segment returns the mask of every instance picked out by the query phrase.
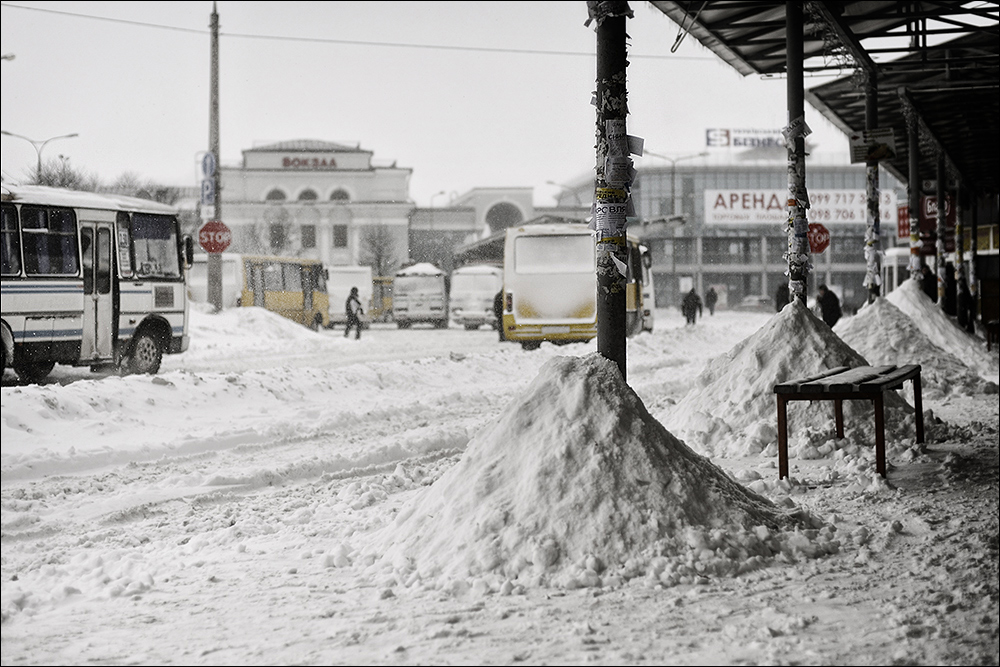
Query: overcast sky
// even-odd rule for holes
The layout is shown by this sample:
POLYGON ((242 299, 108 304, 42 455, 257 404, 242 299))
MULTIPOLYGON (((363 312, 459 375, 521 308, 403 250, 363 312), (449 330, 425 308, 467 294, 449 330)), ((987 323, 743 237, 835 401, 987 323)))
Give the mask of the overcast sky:
MULTIPOLYGON (((561 189, 546 182, 566 183, 593 175, 595 111, 590 103, 596 80, 595 26, 586 27, 587 2, 220 2, 220 141, 222 164, 238 165, 246 148, 295 138, 332 141, 373 151, 376 163, 412 168, 411 197, 418 205, 445 205, 450 197, 476 187, 534 187, 536 204, 549 205, 561 189)), ((42 150, 43 162, 65 156, 74 167, 111 182, 125 171, 166 185, 191 186, 198 184, 200 154, 208 148, 211 2, 2 2, 2 129, 38 141, 75 132, 79 137, 52 140, 42 150)), ((677 158, 705 150, 705 132, 712 128, 778 130, 786 124, 785 80, 741 76, 689 36, 671 53, 679 27, 647 2, 630 2, 635 16, 629 20, 628 133, 643 138, 647 150, 677 158)), ((2 136, 3 178, 19 180, 33 173, 38 153, 25 139, 2 136)), ((815 152, 847 153, 847 138, 807 104, 806 115, 815 152)), ((635 160, 637 166, 668 163, 649 155, 635 160)), ((807 88, 830 79, 806 79, 807 88)))

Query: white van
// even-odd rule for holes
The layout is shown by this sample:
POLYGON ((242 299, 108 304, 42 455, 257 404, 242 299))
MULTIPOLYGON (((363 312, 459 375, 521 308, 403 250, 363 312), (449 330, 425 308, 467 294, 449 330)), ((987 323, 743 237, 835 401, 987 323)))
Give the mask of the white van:
POLYGON ((495 329, 497 321, 494 311, 494 298, 503 288, 503 270, 500 266, 485 264, 477 264, 457 268, 451 274, 449 298, 451 319, 457 324, 473 331, 486 323, 495 329))
MULTIPOLYGON (((222 253, 222 304, 223 308, 239 306, 244 284, 243 274, 242 255, 230 253, 222 253)), ((194 254, 192 266, 189 268, 188 289, 190 297, 195 302, 208 303, 208 254, 194 254)))
POLYGON ((394 277, 392 295, 393 318, 400 329, 408 328, 415 323, 430 323, 436 328, 448 328, 448 296, 445 273, 431 263, 418 263, 397 271, 394 277))
POLYGON ((367 326, 369 321, 372 308, 371 302, 373 290, 372 269, 368 266, 328 266, 327 291, 329 298, 329 319, 331 327, 339 325, 346 326, 347 317, 345 308, 345 304, 352 287, 358 288, 358 296, 365 314, 361 316, 362 326, 367 326))

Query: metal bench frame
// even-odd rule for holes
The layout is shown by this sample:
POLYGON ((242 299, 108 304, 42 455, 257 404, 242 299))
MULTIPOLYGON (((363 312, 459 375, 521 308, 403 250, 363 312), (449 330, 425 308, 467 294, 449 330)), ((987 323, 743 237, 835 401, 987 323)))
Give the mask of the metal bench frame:
POLYGON ((777 402, 779 480, 788 477, 787 427, 787 402, 798 400, 818 401, 823 400, 834 400, 837 439, 844 438, 843 414, 843 400, 870 400, 874 403, 876 446, 876 465, 878 473, 884 478, 886 474, 884 420, 884 392, 891 390, 898 390, 907 379, 913 382, 916 425, 916 442, 924 443, 924 430, 921 392, 920 365, 859 367, 853 369, 846 366, 838 367, 816 375, 774 385, 777 402))

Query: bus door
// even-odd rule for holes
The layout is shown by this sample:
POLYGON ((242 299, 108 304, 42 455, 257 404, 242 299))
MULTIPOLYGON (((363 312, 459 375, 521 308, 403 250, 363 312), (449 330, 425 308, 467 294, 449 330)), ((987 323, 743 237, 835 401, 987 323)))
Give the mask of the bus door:
POLYGON ((114 334, 112 324, 114 320, 114 303, 112 247, 112 228, 110 224, 81 222, 81 244, 84 298, 82 319, 81 360, 111 359, 113 355, 114 334))
POLYGON ((247 261, 246 265, 248 289, 253 292, 253 306, 265 308, 264 268, 262 264, 247 261))

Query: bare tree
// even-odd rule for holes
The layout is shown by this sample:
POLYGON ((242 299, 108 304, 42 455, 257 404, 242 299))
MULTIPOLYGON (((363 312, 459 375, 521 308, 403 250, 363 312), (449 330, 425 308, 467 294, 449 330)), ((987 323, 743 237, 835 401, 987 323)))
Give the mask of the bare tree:
POLYGON ((371 266, 375 275, 382 276, 389 276, 393 275, 400 262, 397 256, 396 239, 392 234, 390 229, 382 224, 365 227, 360 236, 359 263, 371 266))
POLYGON ((74 168, 70 164, 69 159, 61 155, 59 157, 42 164, 41 172, 36 174, 31 182, 41 185, 87 191, 97 191, 100 187, 100 183, 96 176, 74 168))

